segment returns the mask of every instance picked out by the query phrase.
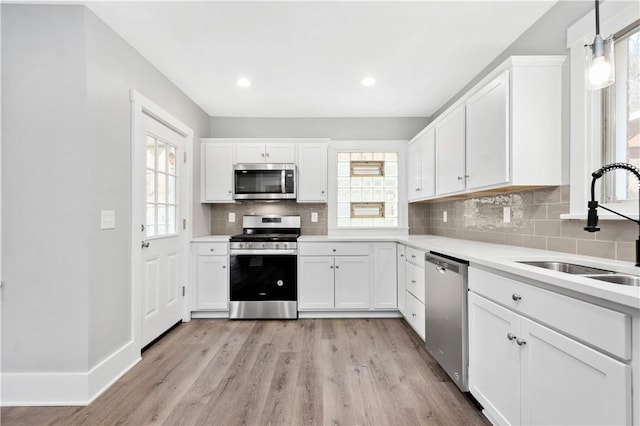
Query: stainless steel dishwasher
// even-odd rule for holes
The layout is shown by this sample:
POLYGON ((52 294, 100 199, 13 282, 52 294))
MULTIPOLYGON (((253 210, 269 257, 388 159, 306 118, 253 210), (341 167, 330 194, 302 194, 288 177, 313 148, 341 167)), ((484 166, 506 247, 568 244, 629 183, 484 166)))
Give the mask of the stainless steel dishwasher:
POLYGON ((425 255, 425 319, 426 323, 425 342, 426 348, 448 374, 457 386, 464 392, 468 392, 468 321, 467 317, 468 265, 467 261, 431 251, 425 255))

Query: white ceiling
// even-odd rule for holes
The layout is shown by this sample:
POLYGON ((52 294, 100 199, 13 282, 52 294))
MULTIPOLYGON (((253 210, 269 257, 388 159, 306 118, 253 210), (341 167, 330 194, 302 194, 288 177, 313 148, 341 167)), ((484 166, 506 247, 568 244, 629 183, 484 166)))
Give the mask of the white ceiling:
POLYGON ((195 2, 90 2, 86 5, 129 43, 211 116, 274 117, 426 117, 432 114, 455 94, 551 7, 556 1, 476 1, 368 2, 325 1, 195 2), (367 75, 374 76, 378 83, 372 88, 361 87, 360 80, 367 75), (244 89, 237 86, 236 81, 240 75, 250 79, 253 86, 244 89))

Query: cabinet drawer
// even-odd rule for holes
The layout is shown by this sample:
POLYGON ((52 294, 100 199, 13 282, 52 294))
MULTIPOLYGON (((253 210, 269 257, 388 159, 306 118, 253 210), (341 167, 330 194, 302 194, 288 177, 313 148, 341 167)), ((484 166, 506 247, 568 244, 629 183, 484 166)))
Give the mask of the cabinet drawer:
POLYGON ((298 250, 298 254, 301 256, 325 256, 354 255, 369 255, 369 245, 362 243, 299 243, 298 250))
POLYGON ((406 306, 405 317, 407 321, 411 326, 424 341, 425 337, 425 308, 424 304, 409 293, 407 293, 406 302, 406 306))
POLYGON ((406 247, 406 257, 407 261, 419 267, 424 268, 425 252, 420 250, 415 249, 410 247, 406 247))
POLYGON ((626 360, 631 359, 631 319, 629 315, 618 312, 527 284, 496 274, 474 268, 469 268, 469 286, 470 290, 495 301, 519 313, 526 315, 560 331, 626 360))
POLYGON ((410 263, 406 263, 406 290, 423 303, 424 303, 425 299, 425 284, 424 277, 425 273, 423 269, 416 266, 410 263))
POLYGON ((196 255, 227 255, 228 251, 228 243, 218 242, 220 243, 195 243, 196 249, 196 255))

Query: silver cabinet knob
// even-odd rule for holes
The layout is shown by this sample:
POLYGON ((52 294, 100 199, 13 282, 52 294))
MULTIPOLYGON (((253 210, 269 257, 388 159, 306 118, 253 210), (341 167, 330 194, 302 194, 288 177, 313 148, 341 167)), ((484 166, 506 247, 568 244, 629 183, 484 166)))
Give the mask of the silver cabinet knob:
POLYGON ((518 294, 514 294, 516 293, 512 294, 512 297, 513 301, 518 301, 522 299, 522 297, 518 294))
POLYGON ((333 269, 335 267, 332 265, 331 264, 330 269, 333 269))
POLYGON ((339 266, 337 265, 334 267, 337 269, 339 269, 339 266))
POLYGON ((412 258, 416 258, 416 255, 411 255, 412 258))
POLYGON ((323 190, 322 189, 321 194, 324 194, 326 192, 323 190))
POLYGON ((269 153, 264 154, 267 156, 265 157, 269 157, 269 153))
POLYGON ((232 194, 232 191, 230 190, 228 190, 228 194, 232 194))
POLYGON ((457 179, 458 181, 462 181, 463 179, 463 177, 462 176, 458 176, 457 179))
POLYGON ((400 254, 400 257, 404 257, 404 254, 400 254))
POLYGON ((223 264, 222 269, 226 269, 226 265, 224 265, 223 264))
POLYGON ((418 315, 416 313, 412 313, 412 316, 415 317, 418 315))
POLYGON ((507 337, 509 341, 513 341, 517 336, 515 334, 511 333, 507 333, 507 337))
POLYGON ((334 252, 338 251, 334 248, 334 249, 331 250, 334 252))
POLYGON ((265 155, 264 153, 263 153, 261 153, 261 157, 263 157, 264 159, 265 155))
POLYGON ((526 345, 526 341, 524 339, 518 338, 516 339, 516 343, 520 346, 526 345))
POLYGON ((411 283, 414 284, 416 283, 416 280, 411 280, 411 283))
POLYGON ((214 252, 216 250, 214 248, 210 248, 210 252, 214 252))

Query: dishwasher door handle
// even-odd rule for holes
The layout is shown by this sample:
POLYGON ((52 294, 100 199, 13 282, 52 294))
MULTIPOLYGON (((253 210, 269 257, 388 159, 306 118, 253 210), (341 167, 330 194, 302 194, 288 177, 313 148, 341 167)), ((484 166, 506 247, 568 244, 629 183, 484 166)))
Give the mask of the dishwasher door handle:
POLYGON ((437 271, 443 274, 447 271, 447 268, 445 266, 437 265, 435 266, 437 271))

